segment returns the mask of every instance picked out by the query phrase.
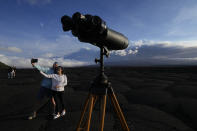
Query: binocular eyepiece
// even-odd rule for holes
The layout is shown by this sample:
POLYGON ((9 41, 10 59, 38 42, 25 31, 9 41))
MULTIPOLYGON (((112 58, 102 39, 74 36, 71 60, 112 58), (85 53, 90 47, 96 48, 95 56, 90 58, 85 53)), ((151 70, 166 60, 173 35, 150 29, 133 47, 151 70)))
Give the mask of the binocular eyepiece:
POLYGON ((129 43, 127 38, 122 34, 106 27, 106 22, 102 20, 99 16, 93 16, 89 14, 83 15, 81 13, 77 12, 75 13, 74 13, 72 17, 66 16, 66 15, 61 18, 62 27, 64 31, 68 31, 71 30, 73 35, 76 37, 78 37, 79 41, 83 42, 87 42, 99 47, 103 47, 104 46, 109 50, 121 50, 127 48, 129 43))

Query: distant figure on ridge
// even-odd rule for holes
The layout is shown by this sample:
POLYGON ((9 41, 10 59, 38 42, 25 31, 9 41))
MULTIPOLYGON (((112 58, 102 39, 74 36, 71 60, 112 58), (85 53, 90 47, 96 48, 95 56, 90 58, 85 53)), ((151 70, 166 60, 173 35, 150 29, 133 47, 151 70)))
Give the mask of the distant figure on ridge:
POLYGON ((16 77, 16 68, 12 67, 9 67, 8 72, 8 79, 11 79, 16 77))

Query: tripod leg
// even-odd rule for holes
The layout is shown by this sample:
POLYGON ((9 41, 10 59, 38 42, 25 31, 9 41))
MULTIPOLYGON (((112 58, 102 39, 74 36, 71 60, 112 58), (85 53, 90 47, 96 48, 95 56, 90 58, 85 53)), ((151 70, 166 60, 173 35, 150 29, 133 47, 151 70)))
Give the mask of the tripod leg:
POLYGON ((77 129, 75 130, 80 131, 81 130, 80 126, 81 126, 85 113, 88 106, 88 103, 90 98, 90 94, 89 94, 86 100, 81 114, 79 122, 77 126, 77 129))
POLYGON ((84 130, 89 131, 90 127, 91 119, 93 108, 94 104, 93 106, 95 97, 94 95, 90 95, 89 106, 89 110, 88 114, 87 121, 86 129, 84 130))
POLYGON ((106 104, 107 95, 102 96, 103 98, 102 97, 101 110, 101 114, 102 112, 101 116, 100 129, 100 131, 103 131, 104 125, 105 114, 106 104))
POLYGON ((128 126, 122 111, 119 104, 117 99, 114 93, 114 92, 110 94, 110 97, 113 104, 115 108, 117 114, 121 123, 121 125, 124 130, 125 131, 130 131, 129 127, 128 126))
POLYGON ((98 96, 95 96, 93 103, 93 107, 94 107, 98 98, 98 96))

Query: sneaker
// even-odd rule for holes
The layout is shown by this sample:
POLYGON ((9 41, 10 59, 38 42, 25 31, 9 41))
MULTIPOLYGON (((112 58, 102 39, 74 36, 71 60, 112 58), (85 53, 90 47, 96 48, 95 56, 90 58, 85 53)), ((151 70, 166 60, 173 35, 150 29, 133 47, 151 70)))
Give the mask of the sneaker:
POLYGON ((28 120, 32 120, 32 119, 36 118, 36 112, 33 112, 32 115, 31 114, 28 118, 28 120))
POLYGON ((67 113, 66 112, 64 109, 61 114, 61 116, 63 116, 67 113))
POLYGON ((57 115, 54 115, 53 119, 56 119, 60 117, 60 114, 55 114, 57 115))

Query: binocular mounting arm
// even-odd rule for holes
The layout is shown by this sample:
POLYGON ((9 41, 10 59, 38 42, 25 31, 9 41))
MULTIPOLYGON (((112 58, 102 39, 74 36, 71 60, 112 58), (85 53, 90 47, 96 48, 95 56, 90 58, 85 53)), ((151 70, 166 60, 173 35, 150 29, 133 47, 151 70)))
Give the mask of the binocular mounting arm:
POLYGON ((95 59, 95 63, 99 63, 98 62, 100 63, 100 68, 101 74, 104 73, 104 54, 108 59, 109 55, 109 50, 106 48, 108 47, 102 46, 100 48, 100 59, 95 58, 97 59, 95 59))

